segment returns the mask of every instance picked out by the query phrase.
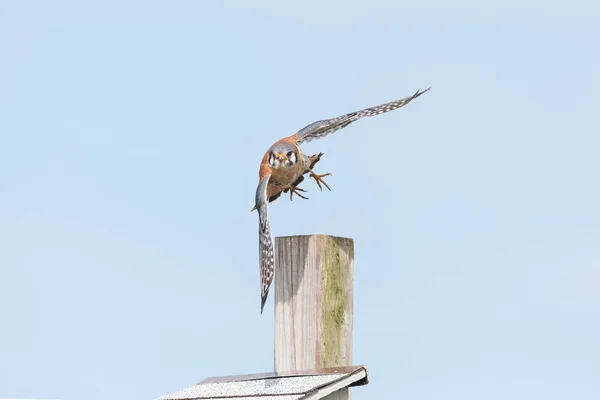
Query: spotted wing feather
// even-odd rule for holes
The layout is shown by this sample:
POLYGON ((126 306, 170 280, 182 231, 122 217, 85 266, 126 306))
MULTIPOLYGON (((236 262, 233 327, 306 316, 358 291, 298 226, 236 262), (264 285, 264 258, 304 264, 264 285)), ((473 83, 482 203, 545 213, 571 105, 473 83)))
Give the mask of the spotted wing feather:
POLYGON ((267 298, 269 289, 272 282, 274 273, 274 249, 273 240, 268 219, 267 204, 267 186, 271 175, 267 175, 260 179, 256 192, 255 201, 255 206, 258 212, 259 218, 259 260, 261 287, 261 315, 267 298))
POLYGON ((423 91, 419 90, 411 96, 405 98, 347 114, 332 119, 317 121, 308 125, 297 132, 297 143, 299 144, 323 137, 345 127, 361 118, 375 116, 395 110, 407 104, 414 99, 431 89, 429 88, 423 91))

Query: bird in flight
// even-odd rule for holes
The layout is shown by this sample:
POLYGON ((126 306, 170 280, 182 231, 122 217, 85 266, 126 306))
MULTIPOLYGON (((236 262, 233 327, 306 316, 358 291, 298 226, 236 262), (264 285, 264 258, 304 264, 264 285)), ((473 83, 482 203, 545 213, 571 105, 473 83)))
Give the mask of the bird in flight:
POLYGON ((302 143, 321 138, 337 131, 362 118, 375 116, 395 110, 402 107, 429 90, 429 88, 405 98, 354 112, 330 119, 317 121, 306 126, 293 135, 281 139, 273 144, 267 151, 262 159, 259 170, 259 181, 255 197, 255 205, 251 211, 258 210, 259 220, 259 258, 261 289, 261 315, 263 310, 273 278, 275 265, 273 240, 268 219, 267 203, 275 201, 283 193, 290 193, 290 201, 294 194, 302 198, 308 199, 299 192, 306 192, 297 186, 304 180, 305 173, 312 177, 322 191, 322 185, 331 190, 323 178, 331 173, 318 174, 313 171, 314 166, 321 158, 323 153, 307 156, 302 151, 300 147, 302 143))

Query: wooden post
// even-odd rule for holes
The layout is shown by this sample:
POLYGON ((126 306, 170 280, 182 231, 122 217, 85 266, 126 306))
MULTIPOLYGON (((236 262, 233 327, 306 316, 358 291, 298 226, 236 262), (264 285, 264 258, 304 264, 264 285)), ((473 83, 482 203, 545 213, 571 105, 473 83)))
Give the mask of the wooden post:
POLYGON ((295 371, 352 365, 353 293, 354 239, 334 237, 326 235, 311 235, 307 236, 276 237, 275 297, 275 335, 275 372, 295 371))

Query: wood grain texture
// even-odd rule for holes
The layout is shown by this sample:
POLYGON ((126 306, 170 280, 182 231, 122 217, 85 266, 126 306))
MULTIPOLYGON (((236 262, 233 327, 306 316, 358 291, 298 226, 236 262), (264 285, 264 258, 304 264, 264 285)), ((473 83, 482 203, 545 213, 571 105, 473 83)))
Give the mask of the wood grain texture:
POLYGON ((353 291, 354 244, 352 239, 335 237, 324 235, 280 237, 276 238, 275 300, 275 372, 282 372, 352 365, 353 291))

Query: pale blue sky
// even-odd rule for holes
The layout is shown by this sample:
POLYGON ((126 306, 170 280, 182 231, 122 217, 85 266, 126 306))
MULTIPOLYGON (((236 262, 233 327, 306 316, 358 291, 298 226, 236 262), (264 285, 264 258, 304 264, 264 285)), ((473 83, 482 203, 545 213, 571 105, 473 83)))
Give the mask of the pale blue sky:
POLYGON ((405 399, 600 399, 600 99, 600 7, 592 2, 459 2, 329 1, 278 2, 274 1, 157 2, 1 1, 0 18, 0 396, 65 399, 152 399, 212 376, 272 371, 273 298, 260 316, 256 213, 251 214, 259 161, 271 143, 309 123, 409 95, 431 85, 433 90, 399 111, 358 122, 338 133, 305 146, 306 151, 326 153, 317 170, 332 173, 328 181, 333 191, 321 193, 310 179, 305 184, 310 201, 280 199, 269 208, 274 236, 327 232, 356 239, 354 363, 369 365, 372 383, 354 391, 355 400, 394 397, 405 399))

